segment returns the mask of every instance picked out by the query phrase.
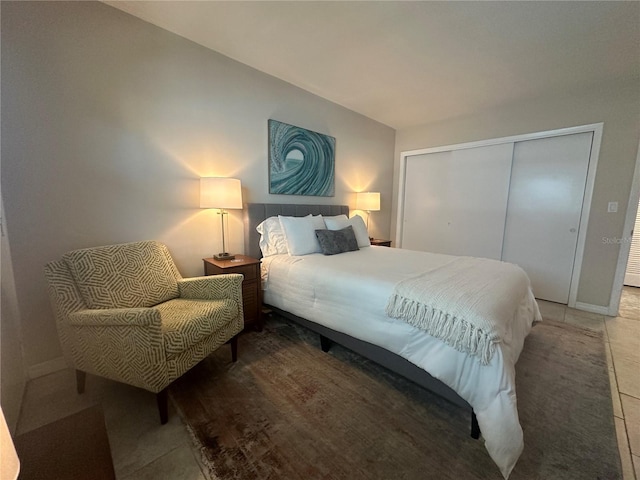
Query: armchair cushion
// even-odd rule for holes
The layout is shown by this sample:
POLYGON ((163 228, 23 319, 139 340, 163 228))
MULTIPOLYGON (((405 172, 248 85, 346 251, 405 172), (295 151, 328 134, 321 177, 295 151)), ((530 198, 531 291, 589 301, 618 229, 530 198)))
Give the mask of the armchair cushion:
POLYGON ((178 297, 178 288, 177 283, 179 275, 165 246, 156 241, 150 241, 75 250, 64 255, 63 259, 67 264, 85 302, 89 309, 114 308, 127 308, 150 307, 162 302, 178 297))
POLYGON ((232 299, 214 300, 200 300, 174 299, 158 305, 153 309, 159 311, 162 321, 162 329, 165 351, 168 358, 178 354, 197 344, 232 321, 238 314, 238 303, 232 299))

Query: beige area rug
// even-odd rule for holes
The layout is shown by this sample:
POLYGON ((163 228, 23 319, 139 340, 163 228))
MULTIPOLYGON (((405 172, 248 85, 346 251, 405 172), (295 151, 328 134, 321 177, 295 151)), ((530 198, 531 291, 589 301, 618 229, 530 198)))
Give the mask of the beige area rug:
MULTIPOLYGON (((308 330, 275 316, 268 321, 263 332, 246 333, 239 340, 239 361, 232 365, 226 347, 216 352, 176 382, 171 389, 171 397, 191 431, 213 478, 222 480, 239 479, 502 479, 501 475, 484 448, 483 441, 470 438, 468 412, 357 355, 335 344, 328 355, 320 350, 318 337, 308 330)), ((525 439, 525 449, 510 479, 622 479, 602 334, 548 321, 536 325, 529 336, 517 366, 518 406, 525 439)))

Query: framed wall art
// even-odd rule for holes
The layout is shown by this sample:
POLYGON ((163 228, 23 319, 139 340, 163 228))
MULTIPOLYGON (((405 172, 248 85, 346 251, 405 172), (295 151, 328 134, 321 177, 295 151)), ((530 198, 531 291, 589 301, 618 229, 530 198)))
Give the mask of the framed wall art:
POLYGON ((269 149, 269 193, 277 194, 332 197, 335 193, 335 138, 309 130, 270 119, 268 123, 269 149))

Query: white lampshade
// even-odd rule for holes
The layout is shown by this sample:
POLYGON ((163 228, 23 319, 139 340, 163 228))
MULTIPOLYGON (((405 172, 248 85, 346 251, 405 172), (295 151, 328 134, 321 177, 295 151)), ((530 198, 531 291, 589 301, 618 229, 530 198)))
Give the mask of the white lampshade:
POLYGON ((200 208, 238 209, 243 209, 242 200, 241 181, 238 179, 219 177, 205 177, 200 179, 200 208))
POLYGON ((0 479, 5 480, 13 480, 17 478, 20 468, 20 463, 7 425, 1 408, 0 406, 0 479))
POLYGON ((380 192, 358 192, 356 198, 356 209, 366 211, 380 211, 380 192))

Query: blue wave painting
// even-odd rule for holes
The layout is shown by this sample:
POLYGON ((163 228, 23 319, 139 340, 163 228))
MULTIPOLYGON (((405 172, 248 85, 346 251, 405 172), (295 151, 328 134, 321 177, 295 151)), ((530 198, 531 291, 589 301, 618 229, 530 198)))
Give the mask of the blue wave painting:
POLYGON ((335 190, 335 138, 274 120, 268 120, 269 138, 269 193, 278 194, 316 196, 334 196, 335 190))

